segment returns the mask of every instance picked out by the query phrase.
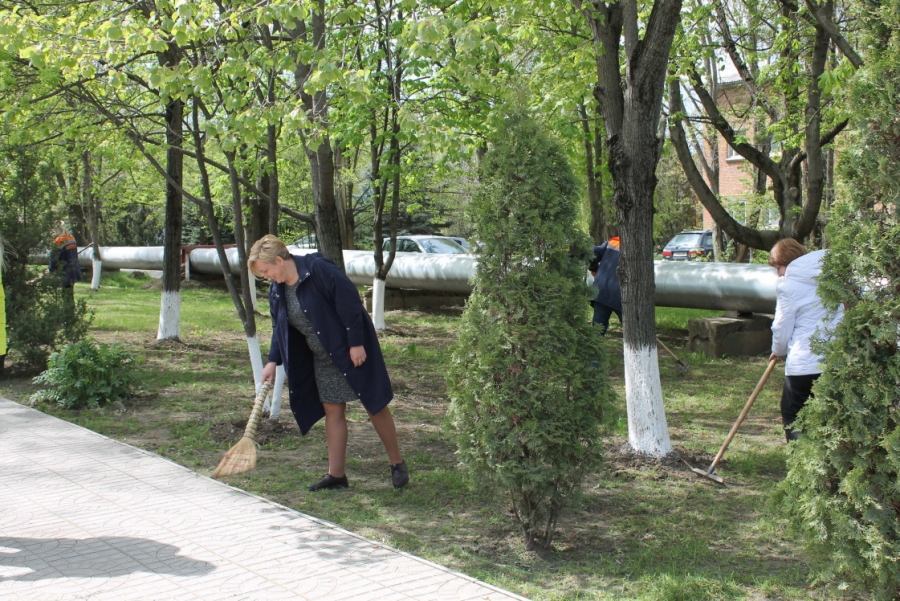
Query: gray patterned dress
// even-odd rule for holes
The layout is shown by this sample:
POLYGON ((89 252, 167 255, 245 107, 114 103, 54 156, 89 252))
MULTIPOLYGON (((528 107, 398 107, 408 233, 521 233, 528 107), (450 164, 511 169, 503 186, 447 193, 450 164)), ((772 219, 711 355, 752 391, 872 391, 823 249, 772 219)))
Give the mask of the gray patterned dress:
POLYGON ((359 399, 345 378, 338 370, 313 329, 312 325, 302 310, 297 294, 299 281, 292 285, 285 284, 288 318, 290 325, 303 334, 314 357, 314 372, 321 403, 345 403, 359 399))

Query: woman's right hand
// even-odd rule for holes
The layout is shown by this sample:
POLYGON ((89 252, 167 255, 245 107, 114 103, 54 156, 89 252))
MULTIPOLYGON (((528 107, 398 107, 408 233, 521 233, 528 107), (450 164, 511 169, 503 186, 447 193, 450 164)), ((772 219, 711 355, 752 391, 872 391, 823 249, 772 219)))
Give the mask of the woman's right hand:
POLYGON ((262 376, 261 381, 263 382, 270 381, 274 384, 274 380, 277 366, 275 362, 268 362, 265 366, 262 372, 262 376))

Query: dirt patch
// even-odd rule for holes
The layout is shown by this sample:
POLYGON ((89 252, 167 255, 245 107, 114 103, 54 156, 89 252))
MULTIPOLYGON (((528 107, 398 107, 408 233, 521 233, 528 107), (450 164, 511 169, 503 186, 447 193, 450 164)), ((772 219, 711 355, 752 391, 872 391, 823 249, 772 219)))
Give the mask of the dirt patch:
MULTIPOLYGON (((299 431, 295 425, 278 421, 264 420, 258 425, 255 439, 259 446, 289 438, 295 438, 299 436, 299 431)), ((247 424, 247 418, 228 421, 221 421, 210 425, 209 430, 211 436, 217 443, 236 443, 242 438, 247 424)))
MULTIPOLYGON (((604 469, 614 477, 627 479, 646 478, 654 479, 671 478, 680 478, 691 479, 697 476, 691 469, 696 468, 706 469, 711 463, 714 458, 713 454, 703 452, 689 451, 679 448, 675 448, 672 453, 660 458, 637 453, 626 443, 619 441, 604 446, 603 463, 604 469)), ((725 461, 721 461, 719 465, 724 465, 725 461)))

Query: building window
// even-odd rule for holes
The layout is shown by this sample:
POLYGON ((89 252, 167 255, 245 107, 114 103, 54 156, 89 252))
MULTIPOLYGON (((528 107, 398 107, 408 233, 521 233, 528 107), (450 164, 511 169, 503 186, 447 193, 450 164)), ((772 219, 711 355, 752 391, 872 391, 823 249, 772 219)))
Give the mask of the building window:
MULTIPOLYGON (((743 160, 743 157, 734 150, 731 145, 726 143, 726 161, 738 161, 743 160)), ((735 131, 736 139, 740 141, 745 136, 745 132, 743 130, 735 131)))

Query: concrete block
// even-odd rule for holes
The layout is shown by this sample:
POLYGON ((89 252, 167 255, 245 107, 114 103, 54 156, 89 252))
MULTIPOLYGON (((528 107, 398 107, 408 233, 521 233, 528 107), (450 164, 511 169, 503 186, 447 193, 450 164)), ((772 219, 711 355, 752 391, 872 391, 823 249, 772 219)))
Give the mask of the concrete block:
POLYGON ((772 339, 771 326, 773 319, 771 315, 753 315, 735 318, 727 317, 693 318, 688 321, 688 349, 693 352, 702 352, 712 358, 727 356, 752 356, 770 353, 772 339))

